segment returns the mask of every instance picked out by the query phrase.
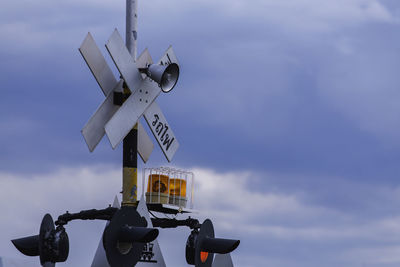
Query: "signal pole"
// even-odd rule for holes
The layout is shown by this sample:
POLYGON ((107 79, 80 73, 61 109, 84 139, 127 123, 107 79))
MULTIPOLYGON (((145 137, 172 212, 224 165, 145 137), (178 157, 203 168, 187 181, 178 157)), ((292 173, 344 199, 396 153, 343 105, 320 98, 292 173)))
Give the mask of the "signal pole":
MULTIPOLYGON (((137 193, 138 185, 137 180, 138 174, 137 161, 138 133, 137 129, 138 125, 136 124, 123 141, 123 186, 122 206, 135 206, 137 203, 137 193)), ((137 48, 137 0, 126 0, 126 47, 136 62, 137 48)), ((130 94, 130 91, 124 85, 124 95, 130 94)))
POLYGON ((133 58, 136 60, 137 52, 137 4, 138 0, 127 0, 126 3, 126 45, 133 58))

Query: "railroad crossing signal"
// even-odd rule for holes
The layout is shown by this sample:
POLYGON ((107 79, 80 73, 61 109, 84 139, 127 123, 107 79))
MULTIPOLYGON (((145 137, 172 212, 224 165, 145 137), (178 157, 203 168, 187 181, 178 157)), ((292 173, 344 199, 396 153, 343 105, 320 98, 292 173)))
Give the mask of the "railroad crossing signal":
POLYGON ((137 192, 137 152, 146 163, 154 146, 139 120, 143 115, 167 160, 171 161, 179 146, 178 142, 164 115, 155 100, 161 92, 168 93, 174 88, 179 77, 179 64, 172 47, 168 48, 163 57, 155 64, 146 48, 136 61, 136 0, 127 0, 127 44, 135 57, 130 54, 117 30, 113 32, 106 45, 107 50, 121 75, 121 80, 116 79, 89 32, 79 50, 106 98, 83 128, 82 133, 90 151, 94 150, 106 133, 113 149, 124 139, 123 180, 123 200, 121 209, 115 205, 99 210, 93 209, 72 213, 67 212, 59 216, 55 223, 49 214, 44 215, 38 235, 11 240, 18 250, 28 256, 38 256, 43 267, 54 267, 56 263, 66 261, 69 253, 69 239, 64 227, 69 222, 75 220, 104 220, 108 221, 92 265, 98 267, 120 267, 145 266, 149 264, 153 266, 166 267, 157 239, 159 232, 158 228, 175 228, 179 226, 188 226, 192 231, 186 243, 186 263, 200 267, 233 267, 229 253, 236 249, 240 242, 239 240, 215 238, 213 224, 208 218, 201 225, 197 219, 189 218, 185 220, 150 217, 143 194, 137 207, 136 198, 125 201, 125 192, 137 192), (214 260, 214 253, 224 254, 214 260), (131 130, 137 125, 137 145, 136 141, 136 131, 131 130))
POLYGON ((240 243, 240 240, 227 239, 215 238, 214 229, 212 222, 208 219, 206 219, 201 226, 200 230, 194 229, 189 236, 187 241, 186 248, 186 260, 188 264, 193 265, 197 267, 211 267, 213 263, 214 253, 227 254, 231 252, 237 248, 240 243))
POLYGON ((93 151, 106 132, 113 149, 114 149, 138 122, 138 152, 145 163, 148 159, 154 147, 138 119, 143 115, 152 132, 168 161, 171 161, 179 146, 178 142, 164 115, 155 100, 162 90, 168 93, 175 85, 179 75, 178 61, 172 48, 170 46, 157 64, 154 64, 147 48, 135 62, 127 49, 119 33, 116 29, 107 42, 106 47, 123 79, 119 81, 116 80, 100 51, 89 33, 79 49, 82 55, 103 92, 106 98, 81 131, 90 150, 93 151), (124 85, 130 90, 131 94, 121 106, 115 105, 115 92, 123 93, 124 85))
POLYGON ((51 215, 47 214, 43 217, 38 235, 21 238, 12 240, 12 242, 19 251, 25 255, 30 256, 39 256, 40 258, 41 265, 45 267, 54 267, 56 262, 66 262, 69 252, 69 241, 68 236, 65 230, 62 226, 55 228, 53 220, 51 215))

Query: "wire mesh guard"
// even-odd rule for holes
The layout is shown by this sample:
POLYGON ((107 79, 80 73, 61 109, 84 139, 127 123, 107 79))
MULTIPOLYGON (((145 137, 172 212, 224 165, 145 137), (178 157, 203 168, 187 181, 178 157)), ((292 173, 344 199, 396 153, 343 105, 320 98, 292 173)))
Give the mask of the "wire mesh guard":
POLYGON ((180 208, 186 208, 193 209, 194 179, 194 173, 184 170, 165 167, 159 167, 157 168, 144 168, 142 172, 142 192, 145 193, 145 197, 146 203, 163 204, 167 204, 176 206, 180 208), (147 188, 145 189, 146 184, 147 188))

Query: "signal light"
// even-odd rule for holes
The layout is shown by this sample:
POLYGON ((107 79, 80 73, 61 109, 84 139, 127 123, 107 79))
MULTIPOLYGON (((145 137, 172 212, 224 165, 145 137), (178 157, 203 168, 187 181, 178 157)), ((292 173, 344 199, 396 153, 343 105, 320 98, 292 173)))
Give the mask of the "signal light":
POLYGON ((187 241, 186 248, 186 260, 188 264, 193 265, 197 267, 211 267, 213 260, 214 253, 224 254, 229 253, 236 249, 240 243, 240 240, 224 239, 219 238, 215 238, 213 225, 210 219, 206 219, 201 226, 200 231, 198 229, 194 229, 189 236, 187 241))
POLYGON ((205 263, 207 261, 209 254, 208 252, 201 251, 200 254, 200 259, 202 263, 205 263))
POLYGON ((140 260, 145 244, 156 239, 159 233, 158 229, 150 228, 146 228, 147 224, 146 219, 140 216, 135 207, 124 206, 119 210, 117 211, 106 228, 103 235, 103 243, 106 253, 107 260, 111 267, 132 267, 140 260))
POLYGON ((40 228, 39 235, 36 235, 23 238, 17 239, 12 240, 12 242, 19 251, 25 255, 30 256, 39 256, 40 258, 41 265, 48 267, 56 266, 55 265, 56 262, 62 262, 66 261, 69 253, 69 241, 68 236, 65 230, 62 226, 55 227, 53 220, 50 214, 47 214, 43 217, 40 228))

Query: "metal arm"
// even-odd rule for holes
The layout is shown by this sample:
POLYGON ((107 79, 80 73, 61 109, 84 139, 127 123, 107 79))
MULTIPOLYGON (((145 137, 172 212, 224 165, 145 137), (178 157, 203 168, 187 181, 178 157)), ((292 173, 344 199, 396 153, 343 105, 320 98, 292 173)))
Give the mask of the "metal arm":
POLYGON ((55 223, 57 225, 66 225, 69 221, 81 219, 79 220, 111 220, 114 215, 118 209, 119 208, 109 207, 108 208, 100 210, 93 209, 80 211, 79 213, 69 213, 68 211, 64 214, 60 215, 55 223))
POLYGON ((191 229, 196 229, 201 227, 201 225, 197 219, 189 218, 185 220, 170 219, 164 218, 151 218, 152 223, 153 227, 168 228, 175 228, 179 226, 186 226, 190 228, 191 229))

